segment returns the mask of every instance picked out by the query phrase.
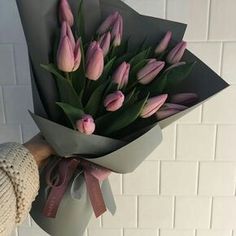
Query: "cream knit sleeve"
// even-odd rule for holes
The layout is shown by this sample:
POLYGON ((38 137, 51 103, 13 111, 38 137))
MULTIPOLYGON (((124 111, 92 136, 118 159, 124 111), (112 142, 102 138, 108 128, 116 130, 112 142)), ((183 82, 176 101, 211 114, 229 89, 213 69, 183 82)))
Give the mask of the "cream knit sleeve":
POLYGON ((9 236, 16 225, 21 224, 27 215, 36 196, 38 191, 39 185, 39 177, 38 168, 36 163, 32 155, 23 145, 15 143, 0 144, 0 236, 9 236))

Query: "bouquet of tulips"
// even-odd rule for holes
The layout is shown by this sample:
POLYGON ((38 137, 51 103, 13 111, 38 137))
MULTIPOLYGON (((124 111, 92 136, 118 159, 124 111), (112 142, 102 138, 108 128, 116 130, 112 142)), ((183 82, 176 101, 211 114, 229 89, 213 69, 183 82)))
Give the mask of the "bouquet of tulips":
POLYGON ((173 32, 168 31, 156 47, 146 46, 145 41, 131 51, 129 51, 129 40, 122 41, 123 29, 124 28, 123 19, 119 12, 115 12, 107 17, 90 40, 85 40, 83 33, 83 25, 80 27, 73 27, 75 21, 69 3, 65 0, 61 0, 59 6, 59 17, 61 26, 55 59, 54 63, 42 66, 54 75, 58 88, 59 100, 57 104, 63 111, 69 122, 64 124, 70 127, 77 130, 81 133, 88 135, 95 134, 116 138, 124 138, 130 135, 135 128, 139 130, 186 109, 188 105, 193 105, 197 100, 197 94, 193 93, 180 93, 176 94, 176 87, 181 85, 181 82, 189 76, 195 63, 189 62, 181 61, 186 48, 186 42, 182 41, 173 46, 169 46, 173 32))
POLYGON ((116 207, 108 177, 111 171, 124 174, 134 171, 162 141, 162 129, 193 109, 207 99, 229 85, 187 49, 183 37, 186 25, 179 23, 140 15, 120 0, 17 0, 18 7, 28 45, 32 78, 32 87, 34 102, 34 113, 31 114, 40 131, 58 154, 41 170, 40 192, 32 207, 31 216, 45 231, 54 236, 82 236, 94 211, 96 218, 108 210, 115 215, 116 207))

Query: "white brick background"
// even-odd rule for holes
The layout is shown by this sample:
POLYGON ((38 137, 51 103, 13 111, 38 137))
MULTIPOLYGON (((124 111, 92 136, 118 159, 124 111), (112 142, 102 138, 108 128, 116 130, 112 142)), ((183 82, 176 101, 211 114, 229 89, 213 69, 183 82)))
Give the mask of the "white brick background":
MULTIPOLYGON (((164 140, 160 147, 142 164, 136 172, 125 176, 115 175, 111 177, 118 209, 117 214, 113 217, 109 214, 104 215, 101 219, 92 221, 86 235, 91 236, 229 236, 236 236, 236 121, 236 16, 235 12, 236 6, 236 0, 124 0, 141 13, 169 19, 188 23, 189 25, 186 36, 190 49, 218 73, 233 85, 202 106, 173 125, 164 130, 164 140)), ((0 0, 0 142, 13 141, 23 142, 35 133, 36 129, 26 110, 32 107, 30 80, 26 47, 14 0, 0 0)), ((41 236, 46 235, 28 218, 23 226, 18 229, 14 235, 23 236, 41 236)))

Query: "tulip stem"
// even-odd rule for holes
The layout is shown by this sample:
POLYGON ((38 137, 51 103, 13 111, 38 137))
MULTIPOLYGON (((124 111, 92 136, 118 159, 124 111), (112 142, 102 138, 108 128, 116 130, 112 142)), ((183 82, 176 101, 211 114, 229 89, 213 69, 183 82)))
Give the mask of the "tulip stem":
POLYGON ((70 73, 69 72, 65 72, 65 75, 66 79, 70 81, 71 80, 70 73))

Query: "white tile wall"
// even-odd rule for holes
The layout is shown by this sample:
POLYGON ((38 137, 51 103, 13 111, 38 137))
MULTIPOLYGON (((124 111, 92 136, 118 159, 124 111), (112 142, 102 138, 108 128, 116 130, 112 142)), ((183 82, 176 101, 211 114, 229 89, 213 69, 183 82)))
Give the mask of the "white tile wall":
MULTIPOLYGON (((219 74, 223 75, 228 82, 234 85, 224 91, 173 125, 164 130, 164 140, 160 147, 156 149, 137 171, 125 176, 114 174, 110 177, 118 209, 116 216, 112 216, 108 213, 98 220, 93 219, 85 236, 135 236, 231 236, 236 235, 236 132, 236 27, 236 0, 123 0, 141 13, 159 17, 166 17, 172 20, 185 22, 189 24, 185 38, 189 42, 189 48, 219 74)), ((25 110, 32 108, 30 85, 30 77, 26 47, 19 18, 14 0, 0 0, 0 142, 14 141, 21 142, 29 138, 38 131, 25 110)), ((47 236, 31 220, 26 220, 22 227, 12 234, 15 236, 47 236)))

